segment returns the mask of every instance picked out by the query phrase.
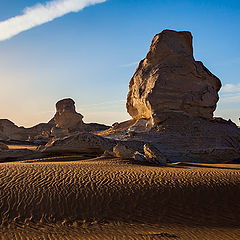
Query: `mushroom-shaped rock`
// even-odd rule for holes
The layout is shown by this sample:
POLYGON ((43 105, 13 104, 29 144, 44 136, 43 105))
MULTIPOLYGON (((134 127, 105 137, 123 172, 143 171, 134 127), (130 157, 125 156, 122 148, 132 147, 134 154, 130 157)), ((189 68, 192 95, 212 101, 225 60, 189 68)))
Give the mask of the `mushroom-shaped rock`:
POLYGON ((179 32, 170 30, 165 30, 154 37, 149 51, 145 59, 141 61, 135 73, 130 82, 128 95, 126 104, 128 113, 135 119, 139 119, 143 118, 150 119, 153 115, 155 119, 161 118, 161 115, 167 112, 180 112, 191 116, 212 119, 218 98, 218 92, 221 87, 221 81, 205 67, 202 62, 195 61, 193 56, 192 37, 191 33, 186 31, 179 32))

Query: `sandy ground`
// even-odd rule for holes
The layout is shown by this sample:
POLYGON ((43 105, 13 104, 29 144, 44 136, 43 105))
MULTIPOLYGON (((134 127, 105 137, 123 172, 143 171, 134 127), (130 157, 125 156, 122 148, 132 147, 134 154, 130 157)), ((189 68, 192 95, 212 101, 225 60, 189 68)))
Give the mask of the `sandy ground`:
POLYGON ((240 165, 174 164, 167 167, 145 166, 118 160, 100 158, 96 159, 66 162, 57 162, 53 159, 31 162, 0 163, 0 239, 232 239, 240 239, 240 165))

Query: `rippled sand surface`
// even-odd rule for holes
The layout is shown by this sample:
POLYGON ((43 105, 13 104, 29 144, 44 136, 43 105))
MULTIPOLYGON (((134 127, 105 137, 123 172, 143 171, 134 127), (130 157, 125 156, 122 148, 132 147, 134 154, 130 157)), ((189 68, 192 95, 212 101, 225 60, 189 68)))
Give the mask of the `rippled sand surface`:
POLYGON ((214 165, 174 164, 167 167, 148 166, 138 165, 124 161, 99 158, 98 159, 64 162, 51 162, 51 159, 32 162, 0 163, 0 218, 1 222, 0 233, 1 239, 240 239, 240 167, 236 165, 214 165))

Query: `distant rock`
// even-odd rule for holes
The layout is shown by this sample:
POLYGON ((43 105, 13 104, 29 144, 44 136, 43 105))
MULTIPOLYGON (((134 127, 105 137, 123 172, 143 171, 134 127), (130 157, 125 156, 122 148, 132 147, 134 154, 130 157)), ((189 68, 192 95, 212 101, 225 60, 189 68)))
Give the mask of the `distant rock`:
POLYGON ((218 92, 221 87, 221 81, 205 67, 202 62, 195 61, 193 56, 192 37, 191 33, 186 31, 180 32, 169 30, 165 30, 154 37, 149 51, 145 59, 141 61, 129 85, 129 91, 126 104, 128 113, 135 119, 139 119, 143 118, 148 119, 153 118, 161 121, 161 115, 167 112, 180 112, 191 116, 212 119, 218 98, 218 92))
POLYGON ((83 118, 83 116, 79 113, 77 113, 75 107, 75 102, 71 99, 69 98, 58 101, 56 104, 56 113, 53 118, 50 122, 54 122, 57 128, 58 128, 69 131, 70 132, 78 131, 82 131, 84 129, 84 125, 82 120, 83 118))
POLYGON ((108 129, 109 127, 103 124, 93 123, 84 123, 83 120, 83 116, 79 113, 76 112, 75 103, 71 98, 66 98, 68 99, 63 99, 57 102, 56 105, 56 113, 53 118, 48 122, 55 125, 51 131, 51 135, 56 138, 62 138, 78 132, 91 132, 102 131, 108 129))
POLYGON ((0 139, 3 140, 7 140, 7 139, 24 141, 27 140, 36 140, 40 138, 47 138, 46 134, 49 135, 50 133, 50 131, 53 125, 44 123, 42 123, 30 128, 19 127, 9 120, 7 119, 0 119, 0 139))

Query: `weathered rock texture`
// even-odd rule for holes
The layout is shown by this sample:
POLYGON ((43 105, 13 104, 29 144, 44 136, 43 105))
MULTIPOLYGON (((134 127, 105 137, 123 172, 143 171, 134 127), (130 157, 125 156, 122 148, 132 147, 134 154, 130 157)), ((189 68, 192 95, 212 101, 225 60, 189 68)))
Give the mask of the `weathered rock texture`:
POLYGON ((117 145, 113 147, 113 152, 117 155, 115 156, 123 159, 129 159, 134 158, 134 155, 135 151, 124 144, 120 143, 117 144, 117 145))
POLYGON ((79 131, 83 130, 84 126, 83 120, 82 122, 83 116, 79 113, 77 113, 75 107, 75 103, 72 99, 68 98, 69 99, 64 99, 57 102, 56 105, 56 113, 54 117, 50 122, 54 122, 57 128, 67 130, 70 132, 75 131, 79 131))
POLYGON ((186 31, 178 32, 169 30, 165 30, 154 37, 149 51, 145 59, 141 61, 133 77, 130 82, 127 100, 127 112, 135 119, 145 118, 147 119, 152 118, 161 121, 161 115, 166 112, 180 112, 191 116, 212 119, 218 98, 218 92, 221 87, 221 81, 215 76, 204 66, 202 62, 195 61, 193 56, 192 37, 191 33, 186 31))
POLYGON ((65 153, 80 153, 85 154, 83 153, 92 154, 99 154, 104 153, 105 150, 112 151, 113 146, 116 144, 115 140, 105 138, 90 133, 86 133, 82 132, 84 133, 80 133, 61 139, 54 140, 50 142, 46 146, 42 151, 44 153, 64 154, 65 153))

